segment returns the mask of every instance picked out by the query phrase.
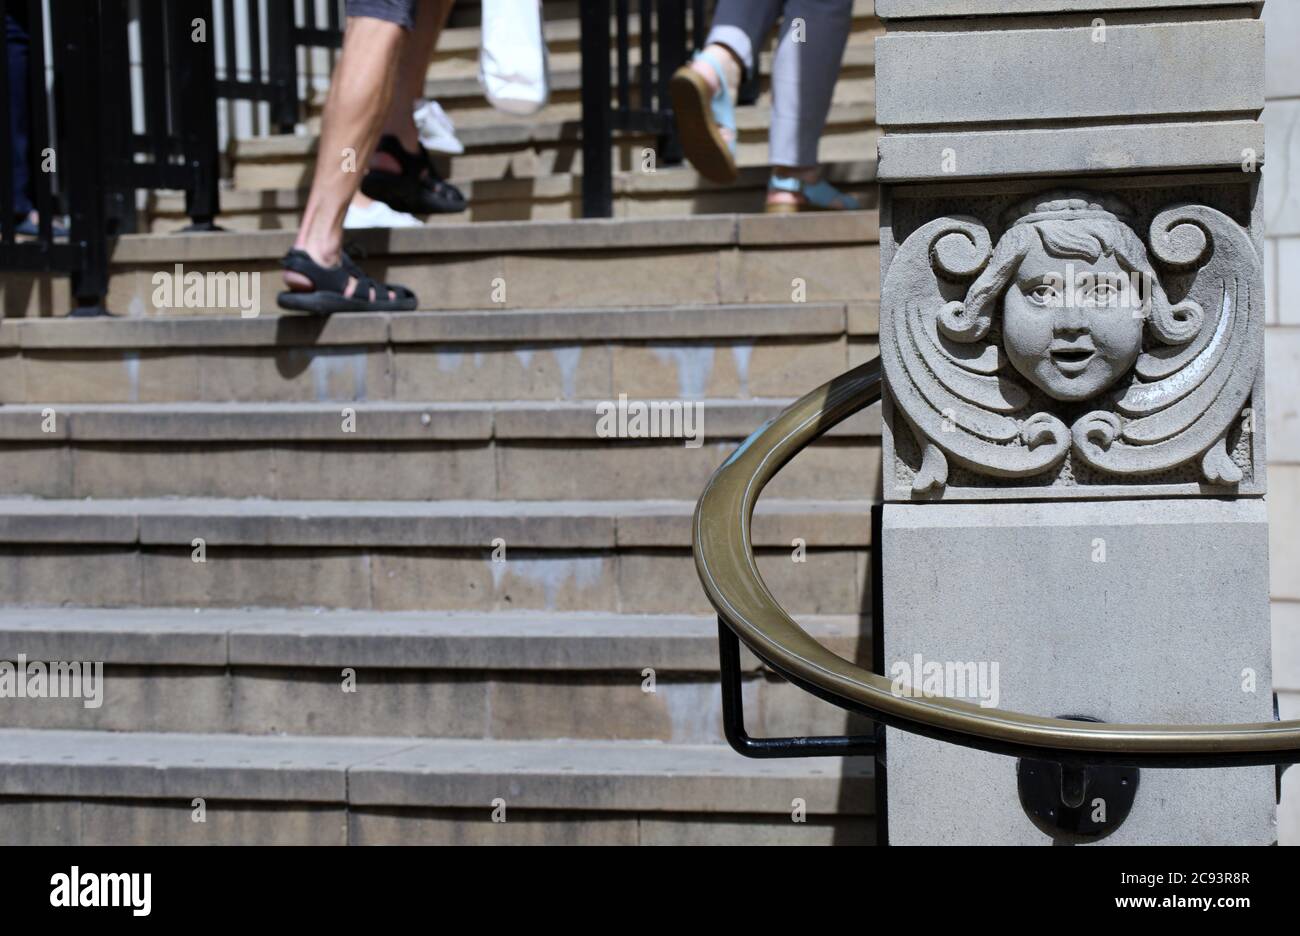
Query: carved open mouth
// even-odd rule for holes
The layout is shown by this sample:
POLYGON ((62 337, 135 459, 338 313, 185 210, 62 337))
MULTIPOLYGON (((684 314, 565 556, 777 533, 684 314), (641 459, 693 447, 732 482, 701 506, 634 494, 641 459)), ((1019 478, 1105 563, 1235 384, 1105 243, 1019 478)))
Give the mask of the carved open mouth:
POLYGON ((1095 350, 1088 348, 1060 348, 1049 351, 1053 361, 1062 372, 1068 374, 1077 374, 1086 369, 1088 363, 1095 355, 1095 350))

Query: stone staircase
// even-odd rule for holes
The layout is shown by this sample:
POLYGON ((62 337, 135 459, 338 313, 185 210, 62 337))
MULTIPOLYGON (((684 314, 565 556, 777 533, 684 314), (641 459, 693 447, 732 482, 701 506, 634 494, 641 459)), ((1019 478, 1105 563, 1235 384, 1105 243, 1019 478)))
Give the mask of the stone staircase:
MULTIPOLYGON (((769 216, 729 213, 658 219, 624 173, 618 220, 542 220, 576 212, 577 178, 540 159, 535 179, 483 178, 484 185, 521 185, 514 220, 443 219, 424 229, 359 234, 368 270, 416 289, 421 312, 312 318, 275 315, 279 257, 289 245, 300 193, 294 188, 225 192, 232 235, 129 235, 116 243, 108 302, 120 319, 49 319, 69 307, 66 281, 7 276, 0 336, 0 659, 102 661, 103 705, 88 709, 80 699, 0 699, 0 842, 623 843, 736 842, 868 843, 874 840, 871 765, 859 760, 746 761, 722 741, 715 621, 697 583, 690 551, 690 512, 709 474, 749 432, 799 394, 877 353, 877 215, 769 216), (600 438, 597 403, 628 399, 703 403, 703 445, 688 448, 680 438, 600 438), (157 308, 154 275, 183 271, 262 273, 256 318, 213 307, 157 308), (561 211, 529 193, 572 185, 561 211)), ((879 495, 879 413, 871 409, 798 456, 770 488, 754 524, 759 563, 776 596, 838 653, 869 661, 869 503, 879 495)), ((861 732, 865 723, 786 684, 745 654, 747 726, 755 735, 861 732)), ((673 179, 673 211, 755 195, 705 189, 688 169, 663 169, 649 179, 673 179)), ((443 47, 447 63, 470 47, 459 26, 443 47)), ((239 143, 236 180, 247 154, 291 140, 239 143)), ((872 145, 839 168, 871 165, 872 145)))

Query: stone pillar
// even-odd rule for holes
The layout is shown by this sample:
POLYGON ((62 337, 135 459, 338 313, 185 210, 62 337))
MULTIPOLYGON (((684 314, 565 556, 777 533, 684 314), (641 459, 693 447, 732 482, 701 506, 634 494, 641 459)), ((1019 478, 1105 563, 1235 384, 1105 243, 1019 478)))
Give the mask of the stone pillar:
MULTIPOLYGON (((959 695, 1021 712, 1115 722, 1221 723, 1272 719, 1263 394, 1264 281, 1261 258, 1264 38, 1258 3, 1225 4, 1208 0, 876 0, 888 32, 876 42, 882 281, 880 342, 885 374, 882 550, 883 663, 902 691, 959 695)), ((1273 768, 1154 770, 1092 783, 1064 831, 1051 815, 1032 820, 1021 798, 1044 767, 889 730, 886 743, 887 831, 890 844, 1058 842, 1268 844, 1277 839, 1273 768)))

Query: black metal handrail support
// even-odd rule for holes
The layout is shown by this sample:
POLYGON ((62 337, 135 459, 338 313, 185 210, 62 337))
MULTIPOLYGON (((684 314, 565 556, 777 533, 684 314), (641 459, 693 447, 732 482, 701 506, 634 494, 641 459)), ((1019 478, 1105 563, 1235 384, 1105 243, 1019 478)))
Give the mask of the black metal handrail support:
POLYGON ((705 0, 637 0, 640 62, 634 99, 630 53, 631 9, 629 0, 585 0, 580 5, 583 180, 583 217, 610 217, 613 213, 613 135, 615 131, 657 135, 656 162, 673 165, 683 159, 667 88, 672 75, 704 40, 705 0), (611 43, 614 47, 613 71, 616 77, 611 79, 611 43), (693 30, 686 28, 689 3, 693 30))
MULTIPOLYGON (((50 0, 48 20, 39 0, 21 0, 28 37, 27 103, 29 139, 25 154, 13 154, 8 142, 0 151, 0 269, 69 274, 75 315, 105 314, 111 238, 135 228, 135 190, 166 188, 184 190, 192 229, 211 229, 219 209, 217 138, 212 47, 193 32, 197 21, 211 25, 212 0, 139 0, 142 131, 135 133, 128 39, 129 11, 127 0, 50 0), (39 170, 31 173, 32 198, 40 219, 35 238, 16 239, 12 159, 38 156, 39 170), (53 108, 50 104, 43 49, 47 27, 53 52, 53 108), (69 217, 68 240, 54 239, 53 218, 63 210, 69 217), (46 115, 53 110, 56 124, 51 128, 46 115)), ((0 77, 0 125, 11 126, 11 102, 7 68, 0 77)), ((0 3, 0 14, 15 8, 14 0, 0 3)))
POLYGON ((740 661, 740 642, 735 634, 720 617, 718 621, 723 724, 725 737, 732 748, 742 755, 752 758, 782 758, 828 756, 874 756, 879 748, 876 736, 814 736, 754 738, 747 733, 744 723, 743 684, 740 661))
POLYGON ((107 254, 98 122, 99 58, 99 6, 82 0, 50 0, 54 82, 53 95, 66 106, 73 97, 86 112, 87 119, 66 121, 50 128, 44 47, 45 16, 40 0, 0 0, 0 21, 8 32, 7 14, 18 10, 27 35, 26 109, 29 116, 27 152, 17 156, 35 164, 30 176, 33 204, 40 217, 36 237, 18 240, 11 131, 14 125, 8 66, 0 70, 0 125, 6 128, 6 140, 0 147, 0 269, 38 273, 69 274, 76 307, 99 310, 107 287, 107 254), (66 208, 69 215, 69 238, 56 241, 53 234, 54 216, 66 208))

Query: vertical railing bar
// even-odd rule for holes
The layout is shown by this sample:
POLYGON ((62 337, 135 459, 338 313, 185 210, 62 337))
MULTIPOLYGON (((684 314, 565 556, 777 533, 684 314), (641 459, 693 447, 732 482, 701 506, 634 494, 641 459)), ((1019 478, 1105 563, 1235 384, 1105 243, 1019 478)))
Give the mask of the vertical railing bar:
MULTIPOLYGON (((79 120, 67 119, 66 139, 61 139, 61 151, 79 154, 77 160, 65 161, 63 168, 67 171, 70 185, 79 180, 84 187, 93 184, 103 186, 100 210, 95 214, 85 202, 89 197, 87 188, 81 195, 83 213, 96 217, 92 224, 106 224, 109 217, 129 229, 133 218, 134 202, 122 183, 121 175, 134 160, 134 123, 132 71, 129 42, 130 0, 91 0, 99 35, 93 66, 80 73, 96 83, 97 127, 95 146, 100 153, 99 165, 82 171, 83 158, 71 139, 80 136, 80 125, 87 121, 84 113, 79 120)), ((65 22, 56 21, 56 26, 65 29, 69 40, 64 52, 82 42, 82 36, 65 22)), ((64 89, 76 89, 77 83, 69 81, 64 89)), ((66 107, 69 92, 65 90, 61 98, 66 107)), ((66 17, 68 8, 64 6, 62 15, 66 17)))
POLYGON ((662 114, 668 111, 668 86, 672 73, 681 62, 685 47, 685 17, 684 0, 659 0, 656 11, 656 94, 655 111, 662 114))
POLYGON ((140 0, 140 47, 143 83, 145 123, 144 134, 151 150, 155 163, 165 163, 168 155, 165 143, 167 136, 166 71, 163 55, 162 0, 140 0))
POLYGON ((668 163, 680 162, 682 155, 674 121, 670 119, 672 113, 668 89, 672 74, 688 60, 688 41, 686 31, 686 0, 660 0, 657 13, 657 99, 654 113, 658 116, 659 136, 658 145, 661 158, 668 163))
POLYGON ((222 6, 223 26, 223 59, 224 73, 226 80, 233 82, 238 80, 237 54, 235 25, 234 4, 233 0, 223 0, 222 6))
MULTIPOLYGON (((7 25, 6 28, 6 62, 0 70, 0 119, 6 141, 0 144, 0 243, 7 244, 13 243, 16 237, 15 226, 15 194, 12 189, 13 166, 12 162, 11 145, 8 141, 12 131, 12 120, 9 74, 7 56, 7 25)), ((0 0, 0 25, 4 24, 7 11, 7 0, 0 0)))
MULTIPOLYGON (((29 151, 40 152, 49 142, 48 112, 45 103, 44 17, 40 0, 27 0, 29 37, 28 78, 29 118, 28 137, 29 151)), ((50 175, 43 171, 42 160, 38 159, 36 169, 31 175, 32 187, 36 197, 35 207, 38 213, 39 239, 43 244, 53 244, 53 217, 50 175)), ((7 185, 11 175, 7 174, 2 177, 7 185)), ((0 11, 0 23, 4 14, 0 11)))
POLYGON ((617 0, 616 8, 617 52, 617 67, 618 109, 620 113, 626 115, 631 109, 630 95, 629 14, 628 0, 617 0))
POLYGON ((250 65, 250 79, 259 84, 263 81, 261 39, 261 14, 259 0, 245 0, 249 37, 250 65))
POLYGON ((271 118, 279 133, 290 132, 297 118, 297 74, 296 51, 292 36, 294 11, 292 0, 270 0, 267 7, 268 79, 272 89, 271 118))
POLYGON ((580 22, 582 129, 583 168, 582 173, 583 217, 609 217, 612 213, 612 200, 610 42, 610 22, 611 6, 609 0, 584 0, 579 4, 580 22))
POLYGON ((653 107, 652 96, 653 49, 652 44, 653 33, 652 24, 652 0, 639 0, 639 44, 640 52, 639 75, 639 108, 642 113, 650 113, 653 107))
MULTIPOLYGON (((56 81, 62 103, 70 108, 79 95, 84 111, 68 119, 65 151, 76 156, 66 161, 71 243, 80 246, 80 256, 71 272, 71 288, 76 305, 71 314, 103 314, 108 272, 106 199, 106 171, 111 154, 103 148, 103 133, 108 125, 116 122, 103 106, 105 94, 111 98, 114 90, 106 85, 101 53, 104 24, 102 0, 50 0, 56 43, 56 81)), ((124 18, 113 24, 125 33, 124 18)))

